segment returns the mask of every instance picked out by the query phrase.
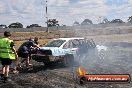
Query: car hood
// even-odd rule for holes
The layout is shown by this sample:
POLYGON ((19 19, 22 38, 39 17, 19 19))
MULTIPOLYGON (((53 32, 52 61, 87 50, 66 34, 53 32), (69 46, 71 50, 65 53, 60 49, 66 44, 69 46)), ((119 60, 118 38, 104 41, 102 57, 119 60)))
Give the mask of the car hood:
POLYGON ((68 54, 72 54, 72 53, 70 49, 64 49, 56 47, 42 47, 39 49, 46 50, 51 50, 52 51, 52 55, 55 56, 60 56, 68 54))

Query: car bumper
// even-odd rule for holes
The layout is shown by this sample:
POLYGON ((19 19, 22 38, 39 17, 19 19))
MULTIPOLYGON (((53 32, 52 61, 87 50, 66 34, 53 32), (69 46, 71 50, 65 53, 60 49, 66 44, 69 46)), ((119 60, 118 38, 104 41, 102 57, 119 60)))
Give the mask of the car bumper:
POLYGON ((50 55, 44 56, 46 55, 40 55, 34 54, 33 56, 32 54, 32 59, 38 62, 49 62, 54 61, 59 59, 59 57, 54 56, 50 55))

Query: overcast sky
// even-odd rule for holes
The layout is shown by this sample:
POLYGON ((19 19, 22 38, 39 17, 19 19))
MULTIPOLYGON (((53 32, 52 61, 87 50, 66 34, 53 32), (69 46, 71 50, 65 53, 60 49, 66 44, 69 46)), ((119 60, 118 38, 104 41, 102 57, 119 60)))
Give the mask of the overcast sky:
MULTIPOLYGON (((60 24, 71 25, 72 25, 74 21, 78 21, 80 24, 85 18, 89 19, 93 21, 93 23, 98 23, 99 21, 99 17, 103 18, 105 17, 109 19, 110 20, 117 18, 119 18, 123 20, 123 21, 127 21, 128 17, 131 16, 132 16, 132 0, 47 0, 48 2, 48 17, 52 19, 53 18, 58 20, 60 24)), ((46 16, 45 9, 46 3, 45 5, 45 0, 0 0, 0 24, 4 24, 8 25, 11 23, 15 22, 19 22, 23 24, 25 26, 32 24, 38 24, 42 26, 45 26, 46 24, 46 16)))

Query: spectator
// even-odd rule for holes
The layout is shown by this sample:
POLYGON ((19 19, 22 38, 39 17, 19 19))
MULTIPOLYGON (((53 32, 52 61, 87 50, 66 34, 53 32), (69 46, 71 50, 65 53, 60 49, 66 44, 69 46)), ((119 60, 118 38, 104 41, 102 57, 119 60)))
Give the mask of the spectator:
POLYGON ((14 43, 13 40, 10 39, 11 33, 7 31, 5 31, 4 34, 4 38, 1 38, 0 41, 0 57, 2 65, 2 66, 1 81, 2 79, 4 83, 8 81, 10 81, 12 80, 9 80, 8 76, 9 74, 9 65, 11 65, 12 61, 12 60, 17 59, 17 55, 16 51, 14 47, 14 43))

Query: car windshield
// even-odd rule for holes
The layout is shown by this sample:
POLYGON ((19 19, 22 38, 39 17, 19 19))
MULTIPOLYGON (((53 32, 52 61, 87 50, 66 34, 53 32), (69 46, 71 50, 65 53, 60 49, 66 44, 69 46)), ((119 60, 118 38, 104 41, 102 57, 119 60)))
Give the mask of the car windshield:
POLYGON ((43 46, 46 47, 59 47, 67 40, 54 40, 50 42, 43 46))

